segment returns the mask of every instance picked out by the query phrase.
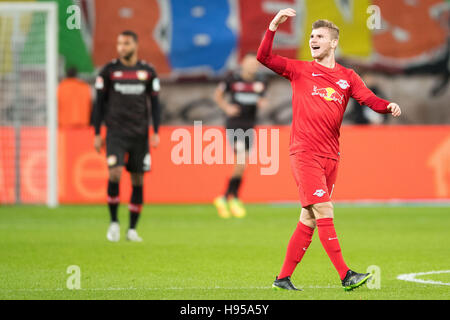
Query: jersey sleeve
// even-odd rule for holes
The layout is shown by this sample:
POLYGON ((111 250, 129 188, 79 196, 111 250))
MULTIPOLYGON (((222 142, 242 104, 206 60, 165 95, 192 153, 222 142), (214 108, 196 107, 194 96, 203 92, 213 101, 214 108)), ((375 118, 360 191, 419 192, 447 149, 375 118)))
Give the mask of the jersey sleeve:
POLYGON ((148 71, 150 75, 149 78, 147 85, 147 93, 154 96, 154 95, 158 95, 160 90, 160 81, 156 71, 152 68, 150 66, 148 71))
POLYGON ((263 39, 258 49, 257 56, 258 61, 273 71, 282 76, 290 80, 294 79, 297 74, 295 71, 295 66, 296 60, 286 58, 279 55, 273 54, 272 49, 275 32, 267 29, 263 39))
POLYGON ((101 125, 106 113, 107 105, 108 94, 110 89, 110 71, 109 64, 101 70, 96 78, 95 84, 96 94, 96 99, 94 103, 92 120, 95 132, 96 135, 100 134, 100 129, 101 125))
POLYGON ((364 105, 379 113, 383 113, 385 114, 390 112, 386 107, 391 103, 388 101, 378 97, 368 88, 366 86, 362 79, 352 69, 352 78, 351 95, 360 105, 364 105))
POLYGON ((151 66, 149 71, 151 76, 149 78, 149 82, 147 85, 147 92, 150 98, 151 104, 151 114, 153 125, 153 129, 154 133, 158 133, 159 129, 161 115, 159 99, 160 85, 160 81, 156 72, 151 66))
POLYGON ((102 69, 101 69, 97 77, 96 76, 95 87, 96 90, 107 91, 109 88, 110 83, 110 79, 109 75, 110 73, 109 68, 110 70, 109 65, 107 65, 102 69))
POLYGON ((229 75, 224 78, 224 79, 219 82, 218 87, 225 93, 229 93, 231 90, 232 75, 229 75))

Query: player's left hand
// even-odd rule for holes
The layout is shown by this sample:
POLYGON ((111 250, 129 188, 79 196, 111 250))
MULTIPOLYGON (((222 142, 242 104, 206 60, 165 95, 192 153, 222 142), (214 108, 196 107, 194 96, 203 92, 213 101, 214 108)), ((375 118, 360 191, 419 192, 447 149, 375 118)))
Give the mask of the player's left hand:
POLYGON ((98 154, 99 153, 100 153, 102 148, 104 145, 104 141, 100 135, 95 135, 94 142, 94 147, 98 154))
POLYGON ((151 147, 156 148, 157 148, 160 142, 159 134, 155 133, 151 136, 151 147))
POLYGON ((387 108, 390 112, 391 110, 392 116, 397 117, 401 115, 401 110, 398 104, 394 103, 390 103, 387 107, 387 108))

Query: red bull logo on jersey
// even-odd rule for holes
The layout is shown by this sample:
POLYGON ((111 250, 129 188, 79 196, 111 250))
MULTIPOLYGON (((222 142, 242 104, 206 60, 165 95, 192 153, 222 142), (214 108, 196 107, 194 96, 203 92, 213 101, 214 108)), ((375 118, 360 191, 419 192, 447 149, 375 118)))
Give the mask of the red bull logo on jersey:
POLYGON ((344 90, 350 87, 349 83, 345 80, 341 79, 337 82, 335 83, 337 84, 344 90))
POLYGON ((327 193, 322 189, 317 189, 314 193, 313 195, 320 197, 323 197, 324 193, 325 194, 327 193))
POLYGON ((344 97, 334 89, 330 87, 326 88, 318 88, 314 85, 312 95, 317 95, 321 97, 327 101, 334 101, 338 102, 342 104, 343 100, 344 97))

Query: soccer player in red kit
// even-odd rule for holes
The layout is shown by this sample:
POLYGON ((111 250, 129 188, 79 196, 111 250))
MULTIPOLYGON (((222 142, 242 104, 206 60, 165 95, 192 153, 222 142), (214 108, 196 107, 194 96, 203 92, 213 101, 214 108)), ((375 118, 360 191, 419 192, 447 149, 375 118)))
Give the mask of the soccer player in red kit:
POLYGON ((331 197, 336 179, 339 160, 339 135, 344 112, 350 97, 380 113, 391 113, 395 118, 401 114, 400 106, 377 97, 368 89, 358 75, 351 69, 347 69, 335 62, 335 51, 338 45, 339 29, 331 21, 319 20, 313 24, 309 43, 313 61, 300 61, 283 57, 272 53, 272 43, 278 26, 290 17, 295 17, 295 10, 288 8, 279 11, 271 22, 258 51, 257 58, 261 63, 278 74, 290 80, 293 92, 293 116, 290 140, 290 158, 292 170, 299 192, 302 207, 299 222, 289 242, 283 266, 272 286, 276 289, 299 290, 292 284, 290 277, 309 246, 316 226, 318 230, 320 241, 338 273, 344 290, 351 290, 364 284, 372 275, 357 273, 349 269, 343 258, 333 222, 334 215, 331 197))

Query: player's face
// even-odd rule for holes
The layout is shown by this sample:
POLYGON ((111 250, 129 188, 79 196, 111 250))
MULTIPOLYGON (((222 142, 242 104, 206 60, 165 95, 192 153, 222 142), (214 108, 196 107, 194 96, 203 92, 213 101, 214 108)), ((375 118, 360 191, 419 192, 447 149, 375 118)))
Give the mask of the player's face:
POLYGON ((315 59, 321 59, 329 55, 332 51, 336 49, 338 40, 332 38, 331 31, 327 28, 320 28, 316 29, 313 29, 310 38, 309 43, 312 57, 315 59))
POLYGON ((242 69, 245 73, 253 75, 258 71, 259 67, 259 63, 254 55, 249 55, 245 56, 241 64, 242 69))
POLYGON ((117 50, 119 57, 128 60, 133 56, 136 51, 137 47, 137 43, 134 41, 133 37, 125 35, 119 35, 117 41, 117 50))

